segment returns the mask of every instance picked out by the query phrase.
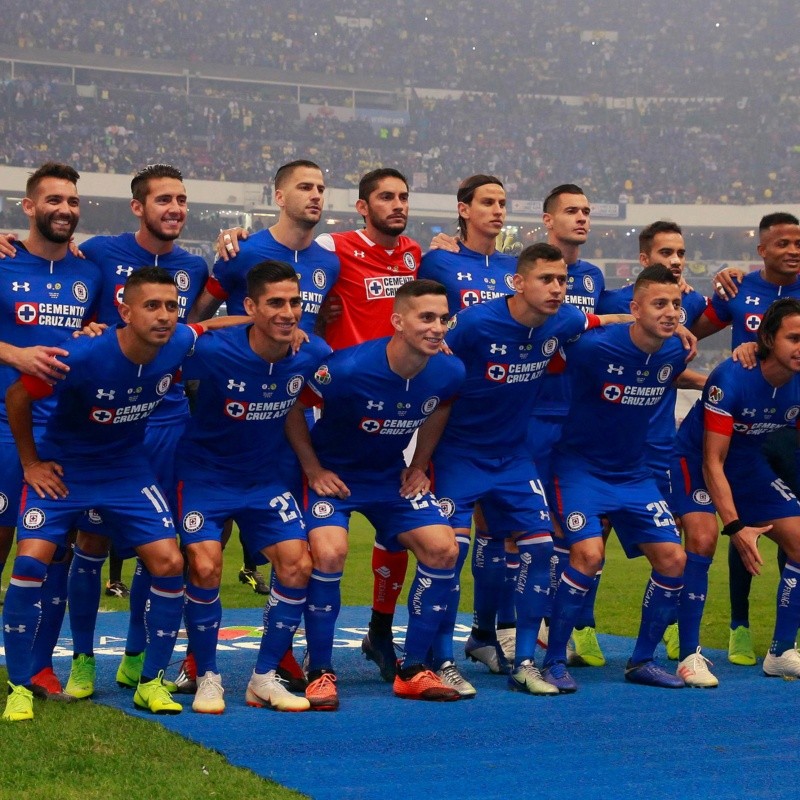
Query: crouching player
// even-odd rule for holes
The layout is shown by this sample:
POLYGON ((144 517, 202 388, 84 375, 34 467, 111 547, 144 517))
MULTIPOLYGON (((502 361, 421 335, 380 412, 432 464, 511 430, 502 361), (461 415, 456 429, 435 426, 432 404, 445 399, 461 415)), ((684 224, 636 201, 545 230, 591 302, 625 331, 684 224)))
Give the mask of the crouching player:
POLYGON ((32 645, 41 611, 42 585, 49 561, 85 511, 94 508, 113 524, 114 542, 121 555, 137 554, 153 576, 145 614, 149 636, 142 673, 134 698, 135 705, 155 713, 179 713, 182 707, 174 702, 161 681, 179 630, 184 597, 183 560, 177 545, 171 512, 153 473, 143 442, 146 420, 171 387, 182 362, 206 324, 191 326, 178 325, 179 298, 172 276, 159 267, 145 267, 132 274, 125 285, 120 312, 124 324, 97 338, 84 338, 69 342, 69 373, 53 387, 36 378, 25 377, 10 386, 6 398, 9 422, 16 441, 25 481, 18 523, 18 547, 3 613, 5 648, 11 689, 3 718, 13 721, 32 719, 31 670, 32 645), (54 395, 54 408, 37 446, 32 435, 32 405, 36 399, 54 395))
POLYGON ((700 652, 700 625, 708 591, 708 573, 718 538, 717 512, 723 523, 722 534, 729 537, 750 574, 757 575, 762 561, 756 544, 760 535, 768 535, 787 553, 787 562, 782 571, 777 598, 777 614, 772 644, 762 666, 765 676, 800 679, 800 656, 795 645, 800 617, 800 503, 783 480, 776 476, 762 451, 764 436, 784 427, 800 428, 800 301, 789 297, 774 302, 764 314, 757 336, 757 368, 750 370, 729 358, 710 374, 702 397, 691 410, 678 431, 672 475, 680 476, 674 483, 671 502, 684 527, 688 557, 679 615, 681 653, 688 656, 677 669, 690 686, 714 686, 718 683, 700 652))
POLYGON ((448 601, 458 551, 453 531, 429 490, 430 481, 422 469, 406 468, 402 455, 416 429, 435 424, 464 381, 464 366, 457 358, 440 353, 449 314, 445 287, 431 280, 407 281, 397 291, 391 317, 395 334, 336 352, 318 370, 287 418, 287 435, 299 458, 309 486, 304 506, 313 566, 305 613, 309 684, 306 694, 314 710, 333 710, 339 705, 332 655, 335 625, 341 603, 340 585, 347 549, 348 522, 352 511, 361 511, 375 527, 377 541, 391 552, 409 548, 417 558, 417 570, 408 595, 409 618, 403 659, 399 664, 393 687, 397 697, 427 700, 458 700, 458 692, 448 687, 424 664, 448 601), (322 416, 309 433, 303 411, 312 404, 322 406, 322 416))
POLYGON ((302 300, 295 268, 282 262, 264 261, 249 270, 244 305, 253 325, 226 329, 202 338, 183 368, 184 379, 200 381, 194 413, 178 449, 177 468, 178 481, 176 509, 189 566, 185 614, 189 645, 197 665, 197 689, 192 707, 198 713, 221 713, 224 709, 223 688, 216 660, 217 636, 222 614, 219 593, 222 565, 222 530, 227 519, 235 519, 248 552, 261 554, 272 563, 274 582, 264 612, 264 628, 256 666, 246 692, 247 704, 287 711, 308 710, 308 699, 290 694, 275 672, 301 619, 311 567, 304 523, 292 489, 300 482, 299 468, 284 433, 285 418, 302 388, 331 348, 315 335, 294 354, 290 345, 302 313, 302 300))

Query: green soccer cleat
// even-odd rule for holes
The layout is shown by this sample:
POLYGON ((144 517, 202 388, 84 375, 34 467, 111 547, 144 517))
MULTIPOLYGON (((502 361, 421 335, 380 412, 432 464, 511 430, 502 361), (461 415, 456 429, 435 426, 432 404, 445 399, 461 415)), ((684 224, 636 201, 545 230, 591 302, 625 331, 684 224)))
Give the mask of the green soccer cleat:
MULTIPOLYGON (((136 655, 124 655, 116 673, 116 682, 122 688, 137 688, 142 672, 144 660, 144 653, 140 653, 136 655)), ((178 688, 174 682, 163 678, 163 683, 168 692, 173 693, 177 692, 178 688)))
POLYGON ((574 628, 572 637, 575 647, 576 656, 584 665, 594 667, 601 667, 605 665, 606 661, 605 657, 599 645, 595 628, 589 626, 580 629, 574 628))
POLYGON ((94 693, 95 685, 96 665, 94 657, 84 654, 80 654, 73 659, 69 678, 65 688, 65 693, 78 699, 88 698, 94 693))
POLYGON ((728 653, 728 660, 734 664, 744 666, 752 666, 756 664, 756 656, 753 647, 751 633, 748 627, 742 625, 730 630, 728 653))
POLYGON ((668 660, 676 661, 679 660, 680 652, 679 631, 677 623, 672 623, 667 627, 663 636, 663 641, 665 645, 668 660))
POLYGON ((155 714, 180 714, 183 706, 174 701, 163 681, 163 671, 160 671, 156 678, 146 683, 139 683, 133 698, 134 705, 138 708, 149 711, 155 714))
POLYGON ((8 682, 8 685, 11 689, 7 699, 6 707, 2 717, 4 721, 14 722, 32 720, 34 716, 33 709, 33 693, 23 685, 14 685, 8 682))

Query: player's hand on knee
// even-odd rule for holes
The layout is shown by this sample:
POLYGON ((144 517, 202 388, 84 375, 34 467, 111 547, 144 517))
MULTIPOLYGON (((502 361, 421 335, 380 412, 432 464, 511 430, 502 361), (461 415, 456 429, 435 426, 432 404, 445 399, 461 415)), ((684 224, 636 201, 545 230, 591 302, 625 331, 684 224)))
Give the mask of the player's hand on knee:
POLYGON ((25 482, 33 489, 41 499, 48 497, 55 499, 66 497, 69 492, 62 480, 63 474, 63 468, 58 463, 50 461, 43 462, 39 461, 23 467, 23 474, 25 482))
POLYGON ((713 279, 713 285, 716 293, 722 300, 729 300, 736 296, 738 292, 738 286, 741 282, 745 274, 743 270, 737 268, 729 267, 723 269, 716 274, 713 279))
POLYGON ((350 490, 334 471, 322 469, 319 472, 307 475, 308 480, 308 484, 313 491, 319 495, 344 499, 350 496, 350 490))
POLYGON ((401 473, 401 480, 400 495, 405 499, 412 499, 420 494, 424 494, 430 491, 430 480, 426 473, 421 469, 417 467, 410 467, 405 469, 401 473))
POLYGON ((232 258, 234 258, 239 251, 239 239, 244 240, 248 238, 248 233, 243 227, 236 227, 220 231, 215 243, 215 249, 218 257, 226 262, 232 258))
POLYGON ((771 530, 772 525, 761 527, 747 526, 731 536, 731 540, 739 553, 742 559, 743 564, 750 574, 755 575, 759 575, 760 571, 759 567, 764 563, 758 548, 758 540, 761 535, 771 530))
POLYGON ((756 355, 758 347, 757 342, 744 342, 735 348, 732 352, 732 356, 733 360, 739 363, 746 369, 752 369, 756 367, 758 363, 756 355))

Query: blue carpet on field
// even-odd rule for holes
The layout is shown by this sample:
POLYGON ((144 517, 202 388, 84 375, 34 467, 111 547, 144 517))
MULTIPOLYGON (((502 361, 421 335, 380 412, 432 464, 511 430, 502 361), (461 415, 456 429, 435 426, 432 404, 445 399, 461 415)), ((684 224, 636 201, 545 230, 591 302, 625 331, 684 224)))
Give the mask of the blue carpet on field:
MULTIPOLYGON (((227 710, 221 717, 192 714, 190 697, 182 697, 185 713, 174 717, 156 717, 133 710, 131 694, 117 688, 113 676, 123 647, 127 616, 123 611, 99 616, 98 689, 95 700, 151 720, 226 756, 230 762, 321 800, 384 800, 389 796, 459 800, 520 797, 549 799, 567 793, 581 798, 672 796, 704 798, 774 798, 796 782, 794 769, 800 769, 800 730, 797 723, 800 685, 763 677, 760 669, 730 666, 722 652, 710 653, 722 685, 716 690, 660 690, 630 685, 623 680, 623 668, 633 643, 621 637, 600 636, 609 663, 605 668, 572 670, 581 687, 575 696, 533 697, 507 691, 504 678, 489 675, 483 666, 462 662, 463 673, 480 691, 474 700, 443 704, 397 700, 359 649, 369 611, 363 608, 344 608, 340 617, 335 657, 342 708, 336 713, 284 714, 245 706, 244 694, 259 643, 260 610, 226 610, 220 648, 220 665, 226 689, 227 710)), ((57 653, 56 670, 65 681, 71 644, 67 630, 57 653)), ((457 639, 466 640, 468 617, 461 614, 457 639)), ((300 656, 305 641, 298 635, 294 651, 300 656)), ((183 638, 176 647, 176 658, 186 648, 183 638)))

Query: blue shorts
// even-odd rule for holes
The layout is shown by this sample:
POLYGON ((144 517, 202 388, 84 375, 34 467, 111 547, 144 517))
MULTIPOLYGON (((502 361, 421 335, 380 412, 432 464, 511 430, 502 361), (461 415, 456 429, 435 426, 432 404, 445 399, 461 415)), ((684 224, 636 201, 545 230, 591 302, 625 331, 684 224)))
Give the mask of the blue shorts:
POLYGON ((179 482, 176 491, 175 510, 182 547, 204 541, 220 541, 225 522, 229 519, 235 520, 239 528, 242 542, 259 563, 266 563, 266 558, 260 553, 263 549, 287 540, 307 540, 302 513, 293 494, 281 484, 260 483, 247 486, 190 480, 179 482))
POLYGON ((561 437, 564 417, 541 417, 533 415, 529 418, 527 436, 527 450, 533 458, 537 471, 546 488, 550 486, 552 469, 552 457, 553 449, 561 437))
POLYGON ((304 491, 304 515, 308 531, 325 526, 334 526, 347 529, 352 512, 357 511, 364 515, 376 530, 376 541, 387 550, 397 552, 405 549, 397 540, 398 535, 412 530, 434 525, 450 525, 435 496, 429 492, 408 500, 399 495, 400 483, 398 478, 380 480, 382 476, 347 476, 340 473, 341 478, 351 491, 350 497, 343 499, 318 495, 307 485, 304 491))
POLYGON ((555 510, 567 542, 571 546, 577 542, 602 536, 601 516, 610 520, 628 558, 643 555, 639 545, 653 543, 680 543, 680 536, 668 505, 652 477, 644 474, 630 478, 611 481, 591 473, 584 462, 560 457, 555 464, 553 488, 555 499, 555 510))
MULTIPOLYGON (((12 528, 16 527, 20 506, 20 502, 23 486, 23 472, 14 440, 7 422, 0 422, 0 479, 0 526, 12 528)), ((35 426, 33 432, 35 441, 38 442, 40 436, 44 429, 44 426, 35 426)))
MULTIPOLYGON (((773 519, 800 516, 800 504, 788 485, 774 473, 764 457, 749 459, 747 464, 726 465, 725 473, 731 488, 734 501, 741 519, 746 525, 756 525, 773 519)), ((679 516, 695 512, 716 513, 702 474, 702 460, 698 458, 674 457, 671 467, 673 482, 670 504, 679 516)))
POLYGON ((501 458, 479 458, 460 452, 438 450, 434 453, 432 472, 435 493, 452 526, 459 529, 470 528, 474 506, 479 501, 492 537, 507 538, 511 533, 552 531, 552 524, 543 487, 531 458, 526 455, 517 455, 501 458))
MULTIPOLYGON (((152 469, 155 473, 158 484, 162 489, 168 493, 172 492, 176 483, 175 472, 175 454, 178 443, 186 428, 189 417, 176 420, 169 424, 147 425, 144 441, 144 447, 148 455, 148 460, 152 469)), ((110 537, 112 533, 96 509, 91 509, 80 521, 77 526, 79 530, 98 536, 110 537)))
POLYGON ((65 481, 70 495, 60 499, 40 498, 27 486, 23 491, 18 522, 18 539, 43 539, 64 547, 69 532, 89 509, 95 509, 106 521, 112 530, 111 538, 119 557, 126 558, 133 556, 137 547, 164 539, 175 539, 175 528, 169 506, 153 475, 148 473, 147 463, 137 463, 133 474, 118 475, 78 469, 73 465, 65 466, 65 481))

